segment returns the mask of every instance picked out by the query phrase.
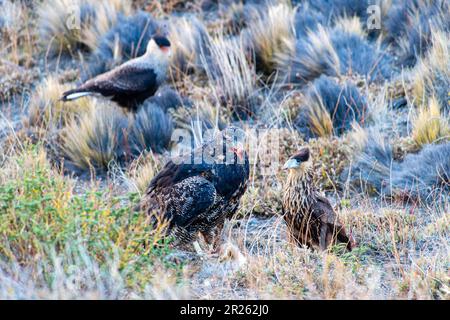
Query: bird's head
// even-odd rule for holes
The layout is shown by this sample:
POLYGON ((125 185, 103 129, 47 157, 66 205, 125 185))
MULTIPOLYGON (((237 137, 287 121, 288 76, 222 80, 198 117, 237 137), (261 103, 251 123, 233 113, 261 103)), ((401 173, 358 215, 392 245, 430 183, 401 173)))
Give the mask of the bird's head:
POLYGON ((310 155, 310 151, 308 147, 303 147, 305 148, 302 148, 285 162, 283 169, 286 169, 292 172, 304 172, 310 169, 311 165, 310 155))
POLYGON ((171 44, 169 40, 166 37, 162 36, 155 36, 148 42, 147 49, 147 54, 155 55, 163 57, 169 57, 171 54, 171 44))
POLYGON ((238 157, 240 163, 244 161, 245 153, 245 139, 246 135, 244 131, 243 130, 236 127, 230 126, 223 131, 223 136, 225 140, 226 146, 226 147, 238 157))
POLYGON ((244 159, 245 153, 245 149, 244 145, 238 142, 236 144, 230 147, 230 150, 235 154, 236 154, 240 162, 242 162, 244 159))

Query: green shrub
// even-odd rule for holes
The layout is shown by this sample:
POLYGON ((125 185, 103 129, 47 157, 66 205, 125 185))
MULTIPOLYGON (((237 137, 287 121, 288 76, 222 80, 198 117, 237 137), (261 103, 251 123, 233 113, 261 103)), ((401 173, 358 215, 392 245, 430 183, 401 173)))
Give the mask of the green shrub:
POLYGON ((170 251, 167 241, 163 239, 165 225, 152 226, 149 216, 133 209, 137 202, 137 195, 132 193, 122 196, 115 196, 105 191, 90 187, 82 194, 77 194, 70 179, 52 171, 45 157, 45 153, 41 147, 31 146, 17 156, 11 158, 5 167, 9 169, 0 172, 0 257, 5 260, 17 262, 21 265, 32 268, 48 260, 48 264, 52 265, 51 258, 52 254, 60 255, 68 251, 77 252, 80 247, 84 248, 100 267, 113 257, 118 260, 119 270, 126 270, 130 283, 141 283, 142 271, 150 277, 149 268, 155 263, 169 267, 177 267, 163 260, 170 251))

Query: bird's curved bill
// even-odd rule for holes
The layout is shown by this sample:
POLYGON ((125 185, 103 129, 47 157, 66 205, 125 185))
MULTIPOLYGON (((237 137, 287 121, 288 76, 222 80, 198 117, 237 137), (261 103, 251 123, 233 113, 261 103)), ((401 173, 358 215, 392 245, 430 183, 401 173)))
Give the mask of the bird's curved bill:
POLYGON ((283 167, 283 169, 290 169, 298 167, 299 164, 298 164, 297 160, 293 159, 288 159, 290 160, 286 161, 283 167))

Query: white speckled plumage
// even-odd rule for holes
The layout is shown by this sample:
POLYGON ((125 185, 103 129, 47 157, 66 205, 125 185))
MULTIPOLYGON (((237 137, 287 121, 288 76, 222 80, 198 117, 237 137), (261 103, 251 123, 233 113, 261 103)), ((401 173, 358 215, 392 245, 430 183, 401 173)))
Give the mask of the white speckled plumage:
MULTIPOLYGON (((247 154, 243 153, 245 158, 244 163, 235 162, 224 164, 220 161, 210 163, 190 164, 183 161, 180 165, 170 160, 165 166, 153 179, 142 202, 142 206, 146 212, 155 211, 162 217, 170 222, 169 227, 170 233, 174 236, 176 245, 192 242, 200 231, 206 240, 217 247, 217 241, 225 220, 232 217, 238 209, 240 200, 246 189, 249 176, 249 164, 247 154)), ((205 150, 209 142, 200 147, 205 150)), ((184 158, 189 159, 192 154, 188 154, 184 158)), ((191 151, 195 154, 199 149, 191 151)))

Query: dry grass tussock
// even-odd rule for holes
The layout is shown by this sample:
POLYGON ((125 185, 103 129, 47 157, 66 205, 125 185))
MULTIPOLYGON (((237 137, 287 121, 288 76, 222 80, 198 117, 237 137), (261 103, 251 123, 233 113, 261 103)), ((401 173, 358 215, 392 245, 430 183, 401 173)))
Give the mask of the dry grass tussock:
POLYGON ((215 128, 223 129, 225 125, 230 119, 229 115, 231 112, 225 108, 222 107, 216 99, 217 96, 214 93, 214 89, 210 87, 206 88, 194 87, 189 90, 195 96, 192 107, 184 107, 169 111, 170 112, 178 128, 190 131, 195 135, 198 136, 206 129, 215 128))
POLYGON ((196 71, 201 66, 200 56, 203 51, 208 50, 204 47, 211 40, 204 25, 198 19, 182 17, 180 18, 172 18, 172 23, 170 24, 169 37, 173 43, 171 63, 171 67, 170 71, 172 80, 181 80, 184 74, 188 74, 196 71))
POLYGON ((297 81, 301 83, 305 83, 316 78, 324 73, 335 76, 340 75, 340 61, 336 51, 331 40, 329 30, 319 25, 316 31, 307 33, 308 41, 303 44, 302 55, 298 56, 296 53, 296 43, 295 41, 290 44, 290 49, 284 52, 280 52, 276 57, 276 63, 281 74, 280 79, 286 81, 297 81))
POLYGON ((293 29, 294 10, 287 2, 283 1, 278 4, 269 6, 266 10, 260 10, 255 9, 253 13, 254 21, 249 25, 248 36, 255 54, 257 69, 265 72, 268 76, 277 69, 277 56, 292 51, 292 43, 295 43, 295 33, 293 29))
POLYGON ((335 135, 341 135, 345 132, 351 129, 353 124, 363 124, 368 116, 368 108, 365 96, 363 96, 353 82, 347 81, 340 85, 335 79, 321 76, 308 86, 301 105, 298 108, 298 114, 294 122, 299 131, 305 134, 306 138, 317 137, 329 137, 335 135))
POLYGON ((114 162, 119 162, 127 151, 125 142, 128 125, 128 119, 118 107, 109 105, 105 103, 95 101, 90 106, 89 110, 77 118, 75 118, 61 131, 61 147, 67 161, 78 168, 90 170, 90 169, 105 170, 114 162))
POLYGON ((81 42, 89 48, 89 50, 93 51, 97 49, 101 37, 112 27, 113 27, 117 20, 120 15, 125 16, 129 16, 134 12, 131 1, 116 0, 110 1, 99 1, 95 10, 95 22, 86 29, 82 31, 81 36, 81 42))
POLYGON ((149 154, 145 155, 142 155, 131 163, 128 169, 124 174, 123 178, 124 178, 126 184, 131 192, 137 192, 142 195, 144 194, 151 180, 163 165, 161 162, 161 157, 158 157, 154 154, 149 154))
POLYGON ((437 142, 441 142, 450 139, 450 126, 449 119, 441 114, 439 103, 436 98, 433 97, 428 100, 429 105, 426 107, 420 107, 416 117, 413 120, 413 129, 412 136, 417 145, 421 146, 437 142))
POLYGON ((66 52, 74 54, 76 50, 84 47, 92 50, 96 49, 100 37, 114 25, 119 15, 128 15, 132 13, 131 1, 115 0, 111 1, 101 0, 97 1, 75 0, 47 1, 47 0, 38 5, 37 11, 39 18, 39 25, 40 35, 43 43, 47 46, 44 50, 52 54, 57 54, 61 52, 66 52))
POLYGON ((87 99, 82 99, 65 103, 66 102, 61 101, 61 93, 69 90, 72 86, 65 84, 61 84, 59 80, 56 76, 49 76, 36 86, 32 95, 29 107, 27 120, 25 118, 26 126, 33 128, 40 128, 46 131, 50 131, 61 128, 69 122, 75 116, 89 110, 91 101, 87 99))
POLYGON ((346 1, 304 1, 297 8, 294 1, 245 2, 232 5, 210 1, 154 1, 102 0, 22 1, 0 0, 0 54, 0 251, 0 299, 176 299, 187 298, 264 299, 450 299, 449 274, 450 213, 449 72, 449 35, 444 22, 432 17, 433 8, 422 10, 429 1, 419 1, 419 9, 411 11, 418 17, 403 25, 402 10, 418 1, 408 1, 408 5, 382 0, 384 31, 380 35, 365 28, 365 2, 346 1), (216 253, 200 239, 195 247, 174 248, 170 237, 166 237, 167 225, 151 214, 140 213, 138 205, 152 178, 176 152, 191 146, 189 139, 180 144, 172 143, 172 131, 184 128, 192 134, 194 145, 200 145, 205 129, 221 129, 232 124, 245 130, 262 129, 247 147, 257 152, 252 155, 249 185, 235 217, 224 228, 220 250, 216 253), (303 145, 311 149, 315 183, 330 200, 341 222, 358 243, 353 252, 345 252, 340 245, 320 253, 289 243, 281 213, 282 187, 288 173, 281 169, 282 164, 303 145), (144 52, 148 39, 158 32, 168 35, 173 51, 167 84, 134 113, 128 113, 106 98, 91 96, 62 104, 61 93, 76 86, 68 82, 96 75, 144 52), (79 10, 81 30, 68 29, 66 23, 72 9, 79 10), (426 48, 415 48, 422 38, 414 32, 434 21, 425 33, 426 48), (279 144, 265 139, 276 130, 279 144), (415 55, 405 63, 403 49, 415 55))
POLYGON ((334 26, 334 30, 346 33, 349 33, 358 35, 362 37, 366 36, 366 30, 364 30, 363 25, 361 21, 358 17, 354 16, 355 17, 340 17, 335 21, 334 26))
POLYGON ((450 35, 441 31, 433 31, 432 36, 431 47, 426 56, 419 60, 418 64, 413 72, 412 78, 412 84, 413 88, 412 93, 412 102, 418 106, 426 105, 430 102, 427 100, 433 97, 438 98, 437 102, 439 103, 442 111, 446 111, 448 113, 450 109, 449 105, 448 88, 450 84, 450 35))
POLYGON ((240 117, 244 117, 254 112, 254 107, 252 101, 254 99, 256 87, 256 73, 253 66, 249 62, 246 56, 242 39, 229 40, 224 38, 223 36, 219 36, 211 41, 208 51, 210 56, 201 55, 201 60, 211 86, 211 90, 215 101, 225 107, 227 111, 240 117))

